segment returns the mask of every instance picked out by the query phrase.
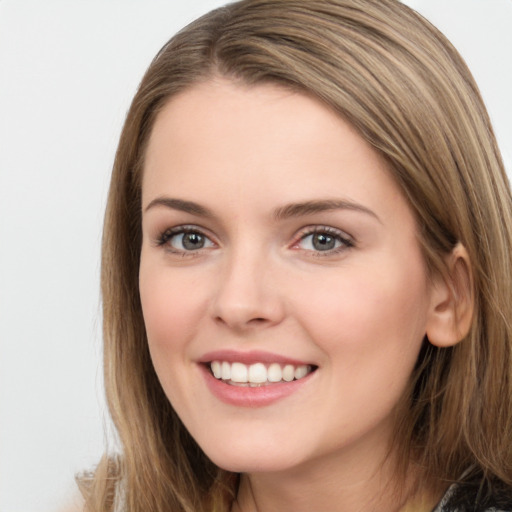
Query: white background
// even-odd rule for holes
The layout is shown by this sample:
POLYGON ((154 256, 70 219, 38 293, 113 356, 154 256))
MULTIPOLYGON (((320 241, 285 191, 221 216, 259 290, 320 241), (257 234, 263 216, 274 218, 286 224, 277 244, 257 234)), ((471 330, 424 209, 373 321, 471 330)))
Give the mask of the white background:
MULTIPOLYGON (((123 118, 140 79, 151 58, 177 29, 209 9, 224 4, 223 0, 172 1, 146 0, 0 0, 0 512, 43 512, 59 510, 74 492, 73 474, 94 464, 102 453, 105 416, 101 376, 101 351, 99 283, 99 252, 103 211, 113 157, 123 118)), ((480 86, 492 118, 509 173, 512 166, 512 0, 408 0, 408 4, 418 9, 448 36, 465 57, 480 86)))

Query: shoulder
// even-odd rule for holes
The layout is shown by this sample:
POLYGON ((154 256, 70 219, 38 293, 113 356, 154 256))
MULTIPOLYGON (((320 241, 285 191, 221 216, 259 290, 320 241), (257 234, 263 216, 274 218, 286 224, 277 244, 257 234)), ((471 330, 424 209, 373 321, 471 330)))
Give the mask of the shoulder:
POLYGON ((432 512, 512 512, 512 488, 501 484, 494 485, 482 481, 478 482, 469 482, 453 484, 448 490, 438 505, 432 512))

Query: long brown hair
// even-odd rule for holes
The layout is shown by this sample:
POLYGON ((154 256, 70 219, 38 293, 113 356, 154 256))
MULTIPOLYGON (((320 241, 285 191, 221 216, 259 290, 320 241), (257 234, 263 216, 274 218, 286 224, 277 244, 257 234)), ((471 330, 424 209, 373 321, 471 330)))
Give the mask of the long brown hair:
POLYGON ((512 298, 510 280, 512 273, 512 216, 510 191, 490 122, 475 82, 461 57, 443 35, 414 11, 395 0, 243 0, 202 16, 171 39, 154 59, 144 77, 127 116, 115 160, 104 226, 102 266, 105 383, 110 412, 119 436, 121 455, 106 455, 94 473, 81 481, 90 511, 110 511, 115 491, 124 493, 125 510, 133 512, 229 510, 238 478, 212 464, 187 432, 161 389, 150 359, 138 291, 138 272, 141 241, 141 180, 145 150, 155 118, 169 98, 193 84, 220 75, 247 84, 271 82, 314 95, 350 123, 386 160, 418 220, 420 242, 430 271, 444 273, 444 257, 460 242, 467 250, 471 262, 474 287, 475 313, 470 331, 463 341, 450 348, 435 348, 426 341, 399 410, 394 441, 399 463, 396 471, 403 475, 412 460, 422 468, 427 481, 453 481, 470 466, 485 478, 512 484, 512 359, 512 298))

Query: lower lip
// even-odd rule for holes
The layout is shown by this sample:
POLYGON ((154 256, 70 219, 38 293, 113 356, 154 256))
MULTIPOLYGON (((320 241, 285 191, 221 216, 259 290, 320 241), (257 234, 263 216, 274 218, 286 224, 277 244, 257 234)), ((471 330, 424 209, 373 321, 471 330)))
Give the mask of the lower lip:
POLYGON ((220 400, 225 403, 239 407, 247 407, 251 408, 264 407, 287 397, 300 390, 310 379, 314 372, 309 373, 308 375, 300 379, 289 382, 282 382, 256 387, 231 385, 213 376, 205 365, 200 365, 204 377, 210 391, 220 400))

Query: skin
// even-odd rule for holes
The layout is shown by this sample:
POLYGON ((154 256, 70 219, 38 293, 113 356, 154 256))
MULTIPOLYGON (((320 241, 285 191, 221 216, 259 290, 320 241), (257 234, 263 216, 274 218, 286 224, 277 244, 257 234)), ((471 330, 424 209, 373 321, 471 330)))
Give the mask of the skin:
POLYGON ((272 85, 248 87, 218 78, 192 87, 171 99, 156 120, 147 151, 143 180, 143 239, 140 270, 140 292, 152 361, 166 394, 188 430, 211 459, 222 468, 243 473, 239 494, 233 510, 294 510, 393 511, 403 506, 389 492, 392 476, 389 461, 385 462, 395 407, 404 390, 430 323, 435 323, 440 300, 438 290, 428 278, 412 212, 382 158, 347 123, 315 99, 272 85), (208 388, 198 362, 206 352, 224 349, 240 351, 261 350, 303 361, 318 367, 305 384, 289 396, 265 407, 237 407, 220 401, 208 388), (344 201, 352 206, 290 216, 276 215, 286 205, 320 200, 344 201), (186 250, 178 233, 161 244, 162 232, 185 225, 206 237, 203 249, 186 250), (311 228, 330 231, 338 246, 332 251, 319 251, 312 243, 311 228), (191 201, 210 211, 210 216, 161 204, 162 197, 191 201))

